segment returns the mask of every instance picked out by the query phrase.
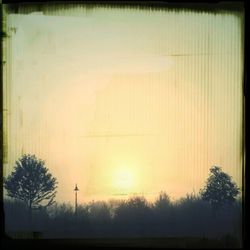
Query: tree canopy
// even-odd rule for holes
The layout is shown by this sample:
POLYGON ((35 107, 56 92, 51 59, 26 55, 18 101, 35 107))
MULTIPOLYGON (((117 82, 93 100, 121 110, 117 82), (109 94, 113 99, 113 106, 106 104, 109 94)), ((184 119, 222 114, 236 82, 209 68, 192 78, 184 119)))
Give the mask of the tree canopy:
POLYGON ((171 203, 169 195, 168 196, 165 192, 161 191, 155 202, 155 207, 159 209, 163 209, 167 208, 171 206, 171 203))
POLYGON ((210 168, 210 175, 207 180, 205 187, 201 190, 201 195, 202 199, 209 202, 212 206, 217 208, 224 205, 229 204, 233 204, 236 199, 236 197, 239 193, 239 189, 236 184, 236 183, 232 181, 232 177, 222 171, 221 167, 215 166, 214 166, 210 168))
POLYGON ((4 180, 4 187, 7 191, 7 196, 23 201, 27 204, 30 209, 35 208, 46 207, 53 204, 56 193, 57 183, 56 178, 52 177, 48 170, 45 166, 45 162, 39 159, 37 159, 35 155, 24 155, 19 158, 14 167, 14 171, 4 180))

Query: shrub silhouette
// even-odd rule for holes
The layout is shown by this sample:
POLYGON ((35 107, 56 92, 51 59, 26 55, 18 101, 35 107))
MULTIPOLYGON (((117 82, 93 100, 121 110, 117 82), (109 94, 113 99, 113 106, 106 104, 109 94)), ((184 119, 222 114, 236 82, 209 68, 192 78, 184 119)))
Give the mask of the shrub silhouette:
POLYGON ((178 234, 182 235, 188 232, 189 235, 195 237, 199 235, 206 236, 211 236, 210 232, 213 233, 214 221, 211 216, 211 205, 202 200, 200 196, 192 194, 187 194, 186 197, 181 198, 176 202, 174 210, 175 210, 176 221, 177 229, 178 234))
POLYGON ((9 199, 5 199, 4 202, 5 225, 6 231, 25 231, 29 229, 27 222, 29 213, 28 212, 28 208, 24 202, 18 200, 14 201, 9 199))

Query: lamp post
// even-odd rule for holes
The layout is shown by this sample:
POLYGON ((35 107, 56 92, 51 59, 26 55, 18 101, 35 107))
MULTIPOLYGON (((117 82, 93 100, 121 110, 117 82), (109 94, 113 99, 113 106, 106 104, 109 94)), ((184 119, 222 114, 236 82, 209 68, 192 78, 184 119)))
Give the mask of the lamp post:
POLYGON ((77 183, 74 190, 75 192, 75 216, 77 213, 77 191, 79 191, 78 186, 77 188, 77 183))

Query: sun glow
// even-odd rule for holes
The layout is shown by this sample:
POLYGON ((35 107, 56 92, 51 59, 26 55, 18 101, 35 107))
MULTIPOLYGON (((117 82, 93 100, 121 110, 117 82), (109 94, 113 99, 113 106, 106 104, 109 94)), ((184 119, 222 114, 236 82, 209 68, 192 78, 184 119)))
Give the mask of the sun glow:
POLYGON ((113 180, 113 184, 116 189, 120 191, 127 191, 125 192, 131 191, 135 187, 136 183, 135 175, 133 171, 128 168, 124 167, 123 167, 116 169, 114 172, 113 180))
POLYGON ((7 15, 3 25, 8 35, 3 41, 4 45, 3 58, 5 62, 3 69, 4 164, 3 169, 5 177, 12 172, 15 162, 23 153, 32 154, 45 161, 47 169, 59 180, 56 202, 76 202, 73 189, 77 183, 80 190, 78 198, 80 203, 89 200, 117 198, 143 194, 147 198, 152 197, 162 190, 167 192, 171 197, 177 199, 202 188, 209 173, 209 168, 214 164, 220 166, 233 177, 238 185, 242 187, 242 164, 241 149, 243 105, 242 74, 243 70, 242 57, 242 18, 237 14, 216 15, 205 13, 166 11, 100 7, 91 9, 83 7, 84 11, 73 8, 68 11, 51 11, 51 15, 35 13, 31 15, 13 14, 7 15))

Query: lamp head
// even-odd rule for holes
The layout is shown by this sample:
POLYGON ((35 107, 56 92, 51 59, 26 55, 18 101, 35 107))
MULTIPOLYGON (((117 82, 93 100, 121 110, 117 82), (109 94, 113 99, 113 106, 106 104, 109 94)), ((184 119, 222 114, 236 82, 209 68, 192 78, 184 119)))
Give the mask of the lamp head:
POLYGON ((77 183, 74 190, 75 191, 79 191, 78 186, 77 188, 77 183))

